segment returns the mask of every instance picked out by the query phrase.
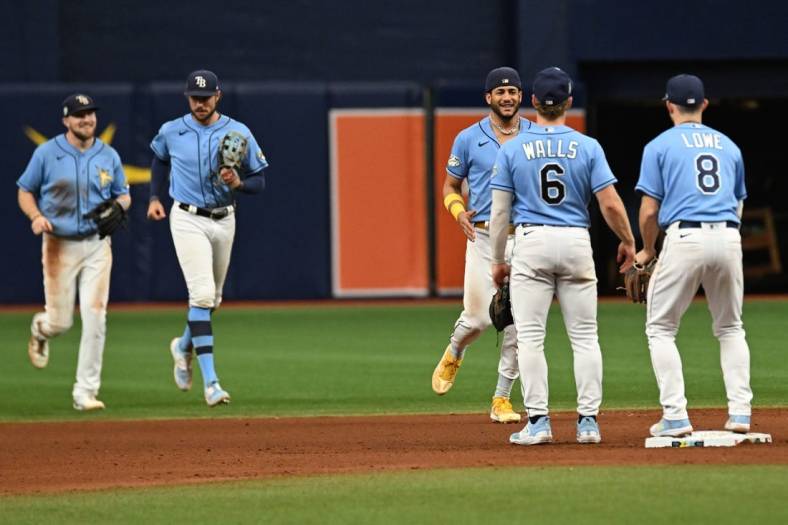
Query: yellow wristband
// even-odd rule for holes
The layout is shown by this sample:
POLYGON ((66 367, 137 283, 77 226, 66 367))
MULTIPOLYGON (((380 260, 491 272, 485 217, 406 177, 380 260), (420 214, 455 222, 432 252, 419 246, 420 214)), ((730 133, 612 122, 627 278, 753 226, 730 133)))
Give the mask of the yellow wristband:
POLYGON ((466 211, 464 200, 462 196, 456 193, 451 193, 444 198, 444 205, 454 218, 456 220, 459 214, 466 211))

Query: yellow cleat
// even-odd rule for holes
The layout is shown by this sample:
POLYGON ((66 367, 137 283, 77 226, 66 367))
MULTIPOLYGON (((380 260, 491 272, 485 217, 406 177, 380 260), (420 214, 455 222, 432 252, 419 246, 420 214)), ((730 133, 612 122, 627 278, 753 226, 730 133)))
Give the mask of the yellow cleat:
POLYGON ((435 369, 432 376, 432 388, 435 393, 439 395, 443 395, 451 389, 455 380, 458 370, 463 360, 455 358, 451 353, 451 345, 448 345, 441 359, 435 369))
POLYGON ((492 401, 492 405, 490 413, 490 418, 495 422, 504 423, 517 423, 521 421, 521 415, 513 410, 512 404, 508 398, 502 397, 493 397, 492 401))

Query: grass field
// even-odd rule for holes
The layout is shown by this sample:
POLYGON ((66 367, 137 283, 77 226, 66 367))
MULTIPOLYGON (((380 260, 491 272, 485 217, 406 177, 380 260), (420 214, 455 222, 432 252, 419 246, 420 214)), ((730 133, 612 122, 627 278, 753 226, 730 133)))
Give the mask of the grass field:
MULTIPOLYGON (((215 315, 216 363, 223 386, 233 395, 233 403, 225 410, 206 410, 198 387, 187 393, 177 392, 172 381, 172 364, 168 349, 169 340, 181 330, 185 315, 184 310, 123 311, 110 313, 101 396, 109 409, 91 418, 148 418, 346 414, 478 412, 486 410, 496 382, 498 353, 494 331, 489 331, 470 349, 453 391, 446 397, 435 396, 430 389, 430 375, 447 342, 459 307, 442 305, 419 306, 363 306, 227 309, 215 315)), ((71 408, 70 393, 76 366, 79 323, 67 334, 52 341, 50 366, 43 371, 31 368, 26 353, 30 314, 0 314, 0 346, 6 374, 0 385, 0 398, 15 401, 0 405, 0 421, 84 418, 71 408)), ((643 330, 644 308, 627 304, 600 304, 599 322, 604 361, 604 408, 658 407, 658 395, 643 330)), ((752 352, 752 381, 757 406, 785 405, 788 370, 784 365, 786 302, 752 301, 745 306, 745 323, 752 352)), ((695 407, 723 405, 725 399, 716 340, 711 336, 710 319, 704 303, 695 303, 685 317, 679 337, 690 404, 695 407)), ((559 311, 554 308, 549 319, 546 349, 550 373, 550 396, 553 409, 575 408, 572 355, 559 311)))
MULTIPOLYGON (((71 409, 71 394, 80 327, 53 341, 51 362, 46 370, 33 370, 26 355, 30 313, 0 313, 0 350, 5 374, 0 386, 0 421, 209 417, 302 416, 330 414, 485 412, 495 384, 498 353, 495 332, 488 332, 471 348, 453 391, 443 398, 432 394, 429 378, 459 311, 459 305, 426 305, 278 307, 222 310, 215 317, 217 371, 234 400, 230 406, 211 410, 205 406, 199 387, 183 394, 174 388, 168 342, 181 331, 186 310, 110 311, 101 397, 109 408, 102 413, 82 414, 71 409)), ((787 467, 709 467, 488 469, 323 477, 42 496, 0 497, 0 522, 66 522, 185 522, 204 521, 278 523, 442 523, 510 522, 518 515, 527 520, 530 506, 538 506, 538 522, 575 523, 674 523, 678 521, 784 523, 787 467), (451 517, 436 513, 449 505, 451 517), (498 512, 509 504, 511 512, 498 512)), ((657 390, 643 332, 644 308, 622 303, 602 303, 599 312, 600 338, 605 362, 605 408, 658 408, 657 390)), ((785 365, 787 302, 751 300, 745 304, 745 322, 752 355, 752 381, 756 406, 786 406, 788 369, 785 365)), ((725 406, 717 343, 711 335, 709 314, 703 302, 693 304, 683 322, 679 339, 691 407, 725 406)), ((551 408, 574 409, 575 395, 569 345, 558 309, 551 311, 546 349, 550 370, 551 408)))
POLYGON ((785 523, 788 518, 785 502, 785 467, 671 467, 611 468, 465 469, 379 475, 332 476, 200 486, 190 486, 94 493, 67 494, 47 497, 34 496, 0 499, 6 523, 207 523, 284 523, 291 524, 400 523, 509 524, 514 522, 591 524, 640 523, 674 525, 678 523, 785 523), (749 478, 758 483, 742 483, 749 478))

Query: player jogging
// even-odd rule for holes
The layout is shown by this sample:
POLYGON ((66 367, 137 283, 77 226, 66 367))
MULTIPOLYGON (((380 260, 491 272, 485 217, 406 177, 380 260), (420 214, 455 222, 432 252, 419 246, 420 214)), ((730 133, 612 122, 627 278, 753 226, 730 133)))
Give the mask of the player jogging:
POLYGON ((663 418, 649 429, 652 436, 682 436, 693 432, 687 409, 681 360, 675 341, 680 321, 700 286, 704 289, 712 319, 713 332, 720 345, 721 366, 728 400, 729 417, 725 425, 726 430, 745 433, 750 429, 752 391, 750 387, 750 356, 742 321, 743 285, 742 252, 739 225, 746 192, 741 151, 726 135, 702 124, 702 113, 708 106, 702 81, 696 76, 683 74, 671 78, 666 85, 665 105, 674 126, 658 136, 644 148, 639 181, 635 189, 643 194, 639 218, 644 247, 636 256, 637 263, 646 263, 655 257, 655 244, 660 227, 667 233, 648 288, 646 333, 663 409, 663 418))
POLYGON ((522 431, 511 435, 510 442, 521 445, 534 445, 553 441, 548 408, 548 385, 544 343, 548 311, 554 295, 558 298, 573 352, 578 411, 576 439, 581 443, 600 443, 601 437, 597 417, 602 398, 602 358, 597 336, 597 282, 590 241, 588 204, 592 195, 596 196, 604 219, 620 240, 617 257, 622 273, 631 266, 634 256, 634 240, 624 206, 614 187, 616 180, 597 141, 565 126, 566 112, 572 105, 572 81, 560 68, 552 67, 539 72, 534 81, 532 103, 537 112, 537 125, 503 146, 497 156, 491 183, 493 189, 490 234, 492 249, 492 276, 499 286, 509 274, 513 312, 518 342, 518 358, 525 405, 529 419, 522 431), (517 226, 510 268, 505 263, 505 250, 510 213, 517 226))
POLYGON ((109 293, 112 253, 109 235, 120 225, 131 202, 120 158, 114 149, 95 137, 97 104, 87 94, 74 94, 65 99, 62 106, 62 121, 67 131, 37 147, 24 172, 18 180, 18 204, 30 221, 34 235, 42 235, 42 257, 46 311, 34 314, 27 352, 35 368, 45 368, 49 360, 49 339, 66 332, 72 325, 75 299, 78 294, 82 327, 75 384, 72 391, 73 407, 77 410, 94 410, 106 408, 104 403, 96 398, 101 384, 101 374, 106 333, 106 312, 109 293), (121 218, 106 230, 103 226, 103 219, 93 219, 90 211, 106 205, 105 217, 109 222, 115 217, 121 218))
POLYGON ((185 92, 191 113, 163 124, 150 145, 155 155, 152 162, 151 199, 147 213, 149 219, 162 220, 167 216, 159 198, 169 176, 169 194, 174 200, 170 218, 170 227, 178 259, 188 288, 189 300, 187 323, 182 336, 171 340, 170 349, 174 362, 174 379, 179 390, 188 391, 192 384, 192 351, 197 357, 203 377, 205 401, 210 407, 229 402, 230 396, 220 385, 214 366, 213 350, 214 342, 211 320, 212 313, 221 303, 223 287, 229 264, 235 229, 235 209, 234 192, 257 193, 263 189, 262 171, 269 165, 254 138, 246 125, 216 112, 221 93, 216 75, 210 71, 198 70, 189 74, 185 92), (234 155, 239 165, 231 166, 226 160, 234 155))
MULTIPOLYGON (((467 238, 466 247, 463 304, 464 309, 456 322, 449 343, 432 375, 432 389, 442 396, 452 387, 466 350, 491 323, 488 308, 495 289, 490 272, 490 250, 488 230, 491 201, 490 176, 496 155, 502 145, 530 128, 531 122, 519 116, 518 112, 522 101, 522 87, 518 72, 512 68, 502 67, 490 71, 485 82, 485 98, 490 108, 490 115, 460 132, 456 138, 447 165, 447 173, 443 187, 444 203, 467 238), (468 182, 470 210, 466 211, 462 191, 463 180, 468 182)), ((520 422, 520 415, 513 410, 510 400, 512 387, 519 374, 516 355, 516 338, 514 326, 510 325, 504 332, 498 371, 498 381, 492 401, 490 416, 493 421, 504 423, 520 422)), ((511 243, 507 252, 511 254, 511 243)))

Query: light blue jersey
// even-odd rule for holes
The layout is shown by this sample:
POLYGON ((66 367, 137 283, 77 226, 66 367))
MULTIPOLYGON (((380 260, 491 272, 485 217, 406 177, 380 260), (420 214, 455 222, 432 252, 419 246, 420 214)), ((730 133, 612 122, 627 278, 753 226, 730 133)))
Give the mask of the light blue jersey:
POLYGON ((233 191, 218 177, 218 153, 221 141, 228 132, 235 131, 246 137, 248 143, 241 178, 257 173, 266 168, 268 164, 259 146, 249 130, 245 125, 223 114, 216 122, 208 126, 204 126, 196 122, 190 113, 171 121, 164 123, 150 145, 155 155, 161 160, 170 163, 170 175, 169 194, 174 200, 187 204, 209 209, 226 206, 233 204, 233 191))
POLYGON ((658 217, 660 227, 665 228, 675 221, 719 222, 728 221, 739 223, 737 212, 738 201, 746 198, 743 161, 740 149, 725 135, 705 125, 694 123, 685 123, 667 130, 648 143, 644 149, 639 180, 635 189, 661 202, 658 217))
POLYGON ((83 152, 68 143, 65 135, 61 134, 39 146, 34 152, 24 172, 17 181, 18 186, 36 197, 38 208, 53 227, 53 234, 60 237, 86 237, 97 232, 95 221, 82 217, 103 201, 129 193, 120 157, 114 149, 97 138, 89 149, 83 152))
MULTIPOLYGON (((487 117, 458 133, 453 145, 446 169, 449 175, 458 179, 463 179, 467 178, 469 190, 469 209, 477 211, 473 221, 486 221, 490 220, 491 202, 490 176, 498 152, 501 147, 491 126, 490 118, 487 117)), ((532 124, 528 119, 520 118, 520 135, 528 130, 532 124)))
POLYGON ((597 141, 566 126, 549 127, 533 125, 531 129, 505 144, 498 153, 491 181, 492 188, 514 193, 512 217, 515 224, 525 223, 558 226, 590 227, 588 205, 592 195, 617 181, 611 171, 601 146, 597 141))

